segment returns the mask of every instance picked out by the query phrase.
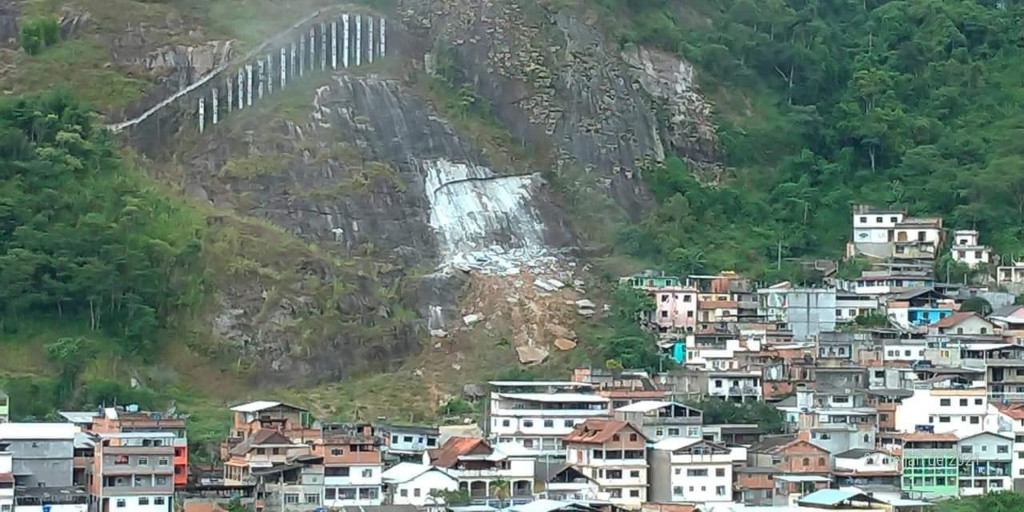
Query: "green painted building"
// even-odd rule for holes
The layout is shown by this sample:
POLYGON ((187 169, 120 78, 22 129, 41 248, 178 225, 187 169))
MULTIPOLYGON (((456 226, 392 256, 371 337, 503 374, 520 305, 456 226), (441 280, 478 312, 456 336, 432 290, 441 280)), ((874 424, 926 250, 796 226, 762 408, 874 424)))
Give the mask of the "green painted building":
POLYGON ((903 492, 920 493, 925 497, 957 496, 958 491, 959 458, 957 450, 957 437, 952 434, 937 434, 919 432, 907 435, 903 449, 903 465, 901 487, 903 492))
POLYGON ((680 286, 680 281, 679 277, 667 276, 636 275, 631 277, 623 278, 621 280, 634 288, 646 289, 672 287, 676 287, 680 286))

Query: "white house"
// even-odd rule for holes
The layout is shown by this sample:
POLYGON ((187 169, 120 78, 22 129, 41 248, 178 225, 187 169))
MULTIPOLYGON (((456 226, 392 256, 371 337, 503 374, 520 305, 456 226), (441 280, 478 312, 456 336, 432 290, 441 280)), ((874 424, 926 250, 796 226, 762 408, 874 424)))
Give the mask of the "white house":
POLYGON ((1019 491, 1024 490, 1024 404, 1017 403, 999 406, 1000 424, 999 433, 1013 436, 1011 472, 1012 473, 1013 489, 1019 491))
POLYGON ((984 335, 995 334, 998 328, 995 324, 981 317, 973 312, 956 312, 928 326, 930 334, 984 335))
POLYGON ((964 389, 915 389, 913 395, 904 399, 897 407, 895 415, 895 430, 902 432, 916 432, 918 425, 931 425, 936 434, 947 433, 954 433, 960 436, 970 435, 986 430, 992 431, 998 428, 998 411, 988 403, 986 386, 964 389))
POLYGON ((759 401, 762 395, 761 380, 761 373, 757 371, 708 371, 708 390, 710 396, 736 402, 759 401))
POLYGON ((927 340, 899 340, 899 344, 884 345, 882 348, 882 360, 885 362, 913 362, 927 359, 926 355, 927 345, 927 340))
POLYGON ((611 416, 611 404, 608 398, 594 394, 592 384, 576 382, 496 381, 490 383, 492 389, 488 414, 489 439, 498 443, 516 443, 547 456, 565 456, 561 438, 572 432, 575 425, 589 418, 607 418, 611 416))
POLYGON ((894 239, 894 231, 897 225, 905 219, 905 212, 901 210, 877 208, 869 205, 854 205, 852 219, 853 232, 852 237, 852 243, 848 251, 848 255, 862 254, 878 258, 887 258, 891 256, 894 239))
POLYGON ((999 266, 997 269, 997 283, 1003 285, 1024 283, 1024 262, 1013 262, 1013 265, 999 266))
POLYGON ((960 496, 980 495, 985 493, 1012 490, 1012 463, 1014 438, 1010 435, 999 434, 991 432, 981 432, 961 437, 958 448, 961 467, 959 478, 960 496))
POLYGON ((11 512, 14 508, 14 491, 13 458, 10 452, 0 451, 0 512, 11 512))
POLYGON ((979 265, 987 265, 991 260, 991 248, 979 244, 979 233, 975 230, 958 230, 954 232, 951 254, 953 260, 964 263, 973 268, 979 265))
POLYGON ((700 439, 686 438, 671 438, 656 443, 651 451, 650 500, 661 503, 666 502, 728 502, 732 500, 733 457, 730 449, 722 445, 700 439))
POLYGON ((879 310, 879 302, 877 298, 873 296, 853 293, 837 293, 836 298, 836 310, 835 314, 837 323, 848 323, 852 322, 859 316, 868 314, 879 310))
POLYGON ((837 481, 841 483, 851 480, 859 480, 871 483, 898 485, 898 481, 901 471, 898 457, 884 451, 870 448, 855 448, 834 455, 835 468, 832 473, 837 477, 837 481))
POLYGON ((412 505, 418 507, 423 507, 433 505, 444 505, 443 501, 431 496, 436 491, 457 491, 459 482, 457 478, 444 469, 422 464, 402 462, 386 470, 382 475, 382 480, 385 486, 386 502, 391 505, 412 505))
POLYGON ((428 450, 424 457, 424 461, 432 466, 443 469, 459 479, 459 488, 467 491, 472 498, 483 500, 496 497, 497 489, 492 485, 498 481, 507 482, 512 499, 532 496, 537 452, 527 449, 516 443, 509 443, 494 445, 480 438, 464 437, 451 437, 438 449, 428 450))

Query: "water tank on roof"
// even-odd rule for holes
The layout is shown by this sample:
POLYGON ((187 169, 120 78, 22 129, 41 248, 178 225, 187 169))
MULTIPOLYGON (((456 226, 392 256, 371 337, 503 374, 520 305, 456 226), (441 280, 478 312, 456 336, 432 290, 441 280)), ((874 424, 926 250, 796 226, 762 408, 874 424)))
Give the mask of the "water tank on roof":
POLYGON ((138 404, 128 404, 126 407, 126 411, 131 413, 135 413, 139 411, 139 407, 138 404))

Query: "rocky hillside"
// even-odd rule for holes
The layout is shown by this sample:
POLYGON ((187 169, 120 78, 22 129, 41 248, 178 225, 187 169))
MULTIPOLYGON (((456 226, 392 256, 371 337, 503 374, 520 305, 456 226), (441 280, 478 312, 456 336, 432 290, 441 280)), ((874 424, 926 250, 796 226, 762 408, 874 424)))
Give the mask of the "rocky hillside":
MULTIPOLYGON (((510 364, 565 363, 584 360, 591 348, 577 347, 576 322, 605 315, 601 278, 587 261, 603 252, 609 223, 642 218, 653 204, 641 172, 671 155, 680 155, 699 170, 716 173, 718 149, 708 103, 701 97, 693 67, 678 56, 654 49, 612 43, 586 12, 527 0, 404 0, 390 6, 329 6, 388 20, 388 55, 369 66, 308 74, 276 94, 198 133, 193 102, 174 104, 119 138, 149 175, 204 216, 205 301, 173 324, 192 353, 222 361, 232 373, 262 384, 314 384, 367 374, 368 370, 397 370, 441 399, 460 384, 451 374, 474 369, 461 380, 484 379, 510 364)), ((264 36, 305 37, 306 25, 288 33, 289 22, 260 20, 252 31, 190 15, 187 0, 152 4, 123 0, 120 14, 89 1, 36 3, 7 0, 0 10, 8 40, 27 11, 56 14, 68 28, 63 43, 32 57, 12 48, 2 53, 10 72, 0 84, 14 94, 42 84, 42 73, 59 65, 98 65, 104 75, 51 73, 48 83, 81 89, 110 124, 127 120, 260 44, 264 36), (101 96, 94 88, 103 80, 131 87, 133 94, 101 96), (88 58, 53 53, 89 46, 88 58)), ((313 2, 293 2, 292 22, 324 6, 313 2)), ((253 0, 241 8, 260 8, 261 0, 253 0)), ((216 1, 208 11, 225 14, 216 1)))

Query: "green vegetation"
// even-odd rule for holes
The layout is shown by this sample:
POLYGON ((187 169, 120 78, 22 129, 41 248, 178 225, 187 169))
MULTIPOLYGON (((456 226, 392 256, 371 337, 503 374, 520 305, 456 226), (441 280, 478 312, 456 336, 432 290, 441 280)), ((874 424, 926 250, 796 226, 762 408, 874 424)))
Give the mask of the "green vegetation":
POLYGON ((622 250, 637 256, 656 259, 679 270, 735 268, 765 275, 774 266, 780 245, 783 256, 838 256, 848 235, 850 205, 859 202, 907 207, 912 215, 944 216, 947 228, 977 228, 997 252, 1008 255, 1024 252, 1024 149, 1019 142, 1024 123, 1024 72, 1018 64, 1024 55, 1021 39, 1024 3, 989 0, 862 0, 824 4, 799 0, 779 0, 765 3, 742 0, 671 2, 664 0, 600 0, 597 6, 617 25, 608 27, 623 44, 641 43, 680 53, 700 67, 706 91, 716 102, 720 141, 729 177, 718 185, 697 183, 679 158, 645 171, 659 205, 641 225, 624 227, 619 234, 622 250))
POLYGON ((116 158, 109 140, 85 107, 63 91, 0 101, 0 308, 3 312, 0 328, 8 331, 17 330, 20 317, 33 314, 50 314, 57 318, 87 318, 90 331, 104 330, 120 340, 125 353, 143 353, 153 348, 150 344, 159 325, 177 309, 195 304, 202 297, 202 270, 197 266, 202 247, 197 233, 200 223, 190 212, 153 190, 116 158))
POLYGON ((28 55, 36 55, 46 48, 57 44, 60 40, 60 29, 58 21, 55 16, 49 15, 47 16, 37 16, 23 21, 20 28, 19 39, 20 44, 28 55))
POLYGON ((659 352, 652 334, 641 328, 640 319, 654 311, 655 305, 653 297, 625 285, 619 285, 612 293, 612 314, 608 316, 589 332, 587 337, 595 342, 598 348, 597 363, 603 362, 604 366, 610 369, 645 369, 657 372, 672 363, 659 352))
POLYGON ((993 493, 989 493, 982 496, 954 499, 938 502, 935 512, 1016 512, 1024 509, 1024 494, 1007 491, 993 493))
POLYGON ((751 402, 741 404, 723 400, 719 398, 710 398, 703 400, 689 404, 703 411, 704 424, 755 424, 761 426, 766 433, 781 433, 783 426, 783 417, 781 412, 773 406, 761 401, 751 402))

